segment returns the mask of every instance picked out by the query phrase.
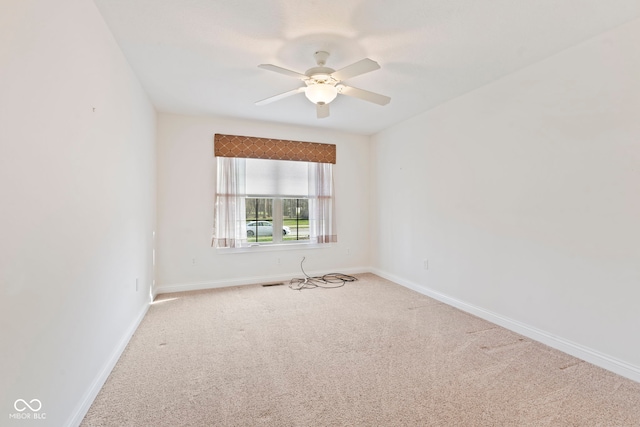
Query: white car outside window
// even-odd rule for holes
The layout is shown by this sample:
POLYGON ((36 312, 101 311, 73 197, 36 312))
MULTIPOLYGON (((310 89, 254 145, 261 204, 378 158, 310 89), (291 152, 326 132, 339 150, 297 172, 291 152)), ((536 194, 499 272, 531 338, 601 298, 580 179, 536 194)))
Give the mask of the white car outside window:
MULTIPOLYGON (((257 234, 259 236, 273 236, 273 226, 271 222, 267 221, 252 221, 247 223, 246 231, 248 237, 253 237, 257 234)), ((283 230, 282 234, 285 235, 290 233, 289 227, 283 225, 283 230)))

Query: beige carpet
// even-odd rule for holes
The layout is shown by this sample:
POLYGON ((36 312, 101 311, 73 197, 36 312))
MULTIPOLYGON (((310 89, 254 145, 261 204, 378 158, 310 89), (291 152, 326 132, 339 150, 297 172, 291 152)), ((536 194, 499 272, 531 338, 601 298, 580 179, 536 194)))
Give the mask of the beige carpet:
POLYGON ((640 426, 640 384, 611 373, 368 273, 341 288, 294 291, 285 286, 266 287, 250 286, 161 295, 149 311, 81 425, 87 426, 640 426))

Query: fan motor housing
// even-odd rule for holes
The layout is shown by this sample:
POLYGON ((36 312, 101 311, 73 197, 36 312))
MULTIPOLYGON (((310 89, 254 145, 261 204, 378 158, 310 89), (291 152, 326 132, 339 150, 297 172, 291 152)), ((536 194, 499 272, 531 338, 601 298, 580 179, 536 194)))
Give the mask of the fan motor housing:
POLYGON ((335 80, 330 75, 336 70, 326 67, 313 67, 306 71, 306 75, 317 82, 325 82, 329 83, 331 80, 335 80))

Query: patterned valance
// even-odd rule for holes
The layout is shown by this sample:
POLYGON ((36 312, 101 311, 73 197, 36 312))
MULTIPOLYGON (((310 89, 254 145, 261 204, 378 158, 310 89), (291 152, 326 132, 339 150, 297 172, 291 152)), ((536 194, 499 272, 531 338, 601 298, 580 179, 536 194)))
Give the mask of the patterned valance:
POLYGON ((231 157, 303 161, 321 163, 336 163, 336 146, 332 144, 317 143, 253 137, 219 134, 215 134, 214 139, 214 155, 218 157, 231 157))

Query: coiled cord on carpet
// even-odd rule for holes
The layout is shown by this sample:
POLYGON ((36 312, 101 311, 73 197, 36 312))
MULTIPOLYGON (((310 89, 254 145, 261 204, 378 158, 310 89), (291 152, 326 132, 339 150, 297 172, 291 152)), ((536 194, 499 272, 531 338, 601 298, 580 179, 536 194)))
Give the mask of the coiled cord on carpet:
POLYGON ((331 273, 320 276, 310 276, 304 271, 303 264, 306 257, 303 257, 300 266, 302 272, 305 278, 293 278, 290 282, 289 287, 294 290, 321 288, 329 289, 342 287, 348 282, 353 282, 358 280, 356 277, 340 273, 331 273))

